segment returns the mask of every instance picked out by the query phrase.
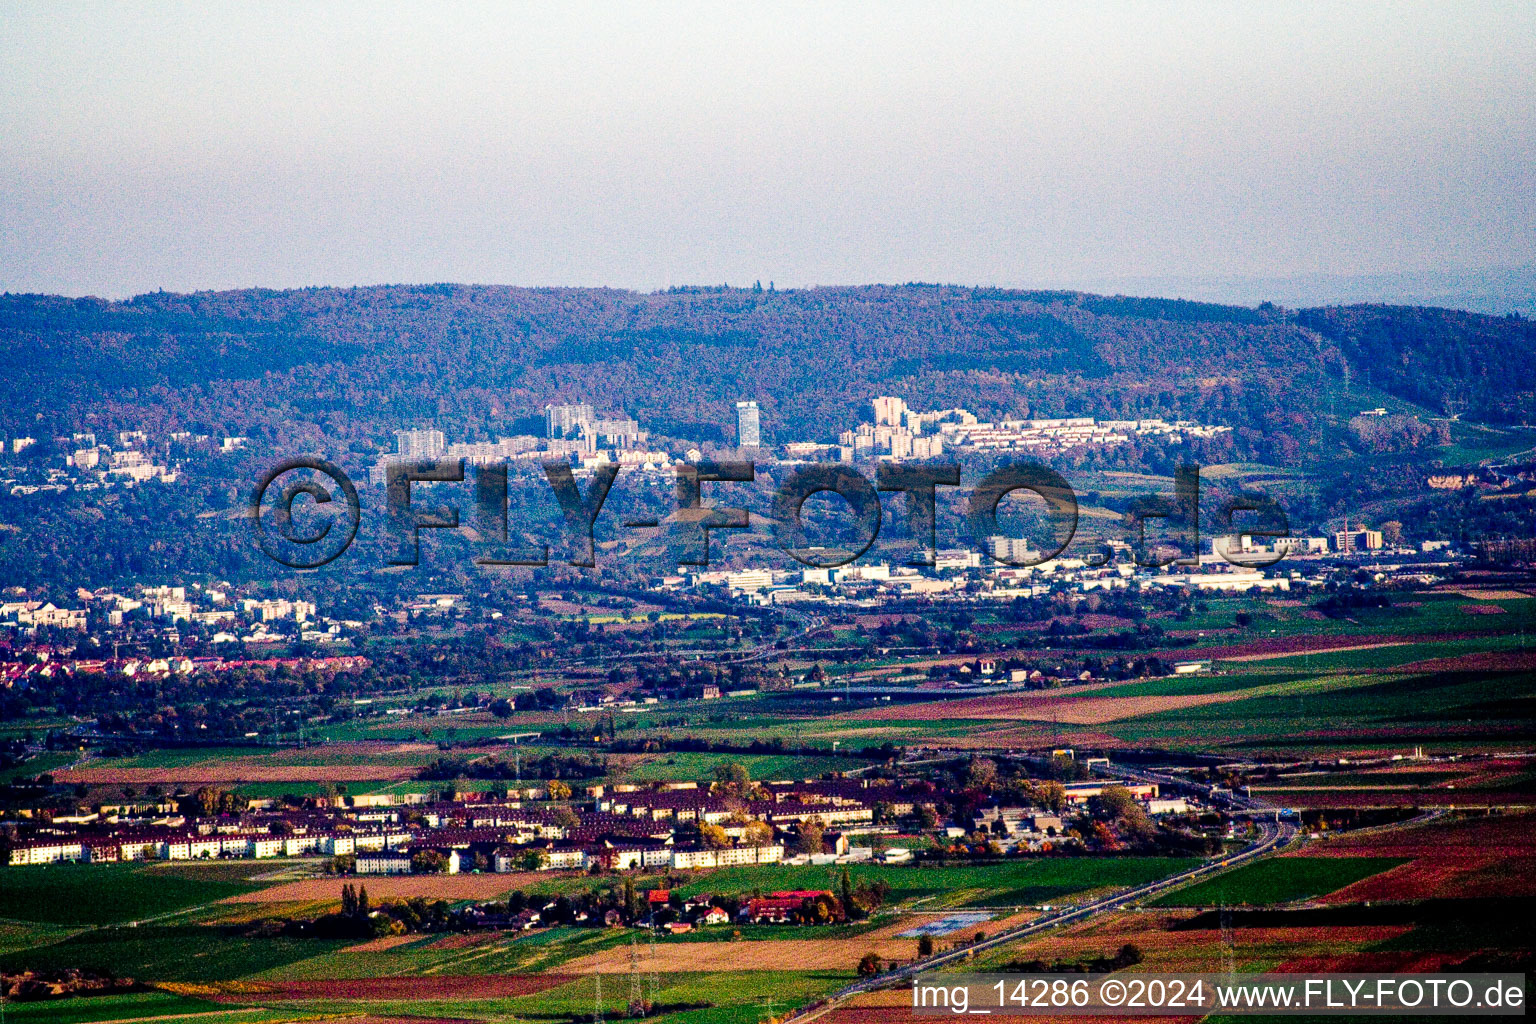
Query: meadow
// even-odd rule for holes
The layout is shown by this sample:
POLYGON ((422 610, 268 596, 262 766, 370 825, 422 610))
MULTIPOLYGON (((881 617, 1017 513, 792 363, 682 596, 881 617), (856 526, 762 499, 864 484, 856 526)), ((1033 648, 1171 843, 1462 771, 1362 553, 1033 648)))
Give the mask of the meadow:
MULTIPOLYGON (((146 1019, 170 1016, 227 1011, 228 1007, 202 999, 186 997, 163 991, 144 992, 50 1000, 37 1002, 8 1004, 5 1011, 6 1024, 88 1024, 95 1021, 146 1019)), ((232 1018, 241 1022, 266 1019, 252 1012, 232 1018)))
POLYGON ((789 755, 766 755, 680 752, 663 754, 620 774, 629 781, 693 780, 700 781, 712 779, 715 767, 733 762, 743 765, 753 779, 768 781, 813 779, 829 772, 844 772, 867 766, 870 762, 844 757, 820 757, 789 755))
POLYGON ((31 757, 24 761, 6 768, 0 768, 0 785, 8 784, 23 778, 28 778, 47 773, 70 763, 78 757, 76 753, 62 752, 46 752, 31 757))
POLYGON ((100 928, 75 935, 60 943, 0 955, 0 971, 43 970, 71 967, 149 982, 211 982, 232 980, 325 953, 346 944, 342 941, 292 937, 258 938, 242 936, 230 930, 197 925, 100 928))
POLYGON ((557 971, 565 962, 627 942, 631 934, 628 930, 560 927, 529 933, 489 933, 482 935, 424 935, 388 949, 364 949, 342 946, 300 960, 286 961, 254 974, 251 980, 272 981, 347 979, 433 975, 457 976, 495 974, 522 974, 557 971))
POLYGON ((198 865, 168 867, 140 864, 63 864, 4 869, 0 885, 0 918, 73 926, 107 925, 159 917, 261 887, 216 869, 235 867, 249 871, 273 869, 270 863, 243 862, 235 865, 215 864, 202 871, 198 865))
MULTIPOLYGON (((663 1007, 694 1004, 697 1008, 666 1013, 668 1024, 758 1024, 766 1017, 815 1000, 853 980, 852 972, 824 971, 743 971, 735 972, 674 972, 659 976, 653 989, 648 976, 641 977, 644 995, 663 1007)), ((355 1002, 344 1000, 316 1000, 301 1004, 309 1012, 343 1015, 365 1011, 383 1017, 394 1015, 459 1020, 569 1020, 590 1016, 598 1005, 609 1018, 623 1014, 630 991, 625 977, 588 975, 533 994, 503 998, 355 1002)))
POLYGON ((1247 747, 1262 751, 1342 745, 1355 749, 1409 744, 1424 740, 1519 742, 1536 736, 1536 680, 1530 673, 1462 671, 1356 677, 1326 676, 1314 686, 1298 686, 1291 694, 1259 697, 1159 713, 1103 726, 1103 730, 1125 742, 1178 748, 1247 747))
POLYGON ((1323 895, 1405 863, 1407 859, 1387 857, 1278 857, 1256 862, 1179 890, 1153 902, 1151 906, 1166 907, 1230 905, 1270 906, 1323 895))

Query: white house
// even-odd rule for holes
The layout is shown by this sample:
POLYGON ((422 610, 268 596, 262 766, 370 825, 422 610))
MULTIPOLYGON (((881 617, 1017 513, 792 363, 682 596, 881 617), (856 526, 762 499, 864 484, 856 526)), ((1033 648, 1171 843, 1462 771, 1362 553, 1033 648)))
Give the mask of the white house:
POLYGON ((703 848, 677 848, 672 850, 670 866, 675 869, 695 869, 747 864, 764 864, 782 861, 784 851, 782 845, 770 845, 761 847, 745 846, 715 850, 703 848))
POLYGON ((371 874, 394 875, 409 874, 411 870, 411 856, 405 853, 366 852, 356 855, 356 870, 358 874, 371 874))
POLYGON ((48 839, 16 844, 11 850, 10 863, 13 866, 35 864, 47 864, 61 862, 82 860, 84 855, 82 845, 79 840, 48 839))

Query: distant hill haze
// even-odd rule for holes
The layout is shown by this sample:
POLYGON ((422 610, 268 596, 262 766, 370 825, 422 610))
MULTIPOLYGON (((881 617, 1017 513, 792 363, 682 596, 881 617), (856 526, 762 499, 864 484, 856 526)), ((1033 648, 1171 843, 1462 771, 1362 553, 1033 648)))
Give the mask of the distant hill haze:
POLYGON ((8 437, 104 427, 239 433, 279 443, 365 450, 385 442, 400 425, 430 421, 455 438, 493 437, 528 424, 550 402, 581 401, 634 416, 652 432, 702 440, 734 438, 736 400, 758 401, 765 443, 833 440, 877 394, 900 395, 917 408, 967 407, 985 418, 1010 413, 1118 418, 1174 416, 1234 426, 1232 455, 1287 464, 1324 439, 1323 419, 1341 425, 1360 410, 1354 392, 1368 387, 1436 414, 1497 423, 1529 423, 1536 398, 1536 325, 1527 320, 1421 307, 1248 308, 1175 300, 921 285, 844 287, 789 291, 693 288, 648 294, 606 289, 435 285, 147 295, 123 302, 22 295, 0 296, 0 428, 8 437))

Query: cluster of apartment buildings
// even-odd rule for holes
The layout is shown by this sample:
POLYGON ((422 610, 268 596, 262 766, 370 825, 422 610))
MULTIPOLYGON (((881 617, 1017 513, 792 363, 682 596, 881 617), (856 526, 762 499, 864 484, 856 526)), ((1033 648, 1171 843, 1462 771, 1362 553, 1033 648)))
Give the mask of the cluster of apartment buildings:
POLYGON ((179 477, 178 471, 153 461, 152 457, 139 449, 115 450, 102 446, 77 449, 66 457, 66 465, 80 471, 93 471, 99 479, 117 479, 139 483, 154 479, 164 483, 174 483, 179 477))
MULTIPOLYGON (((17 484, 12 487, 12 493, 33 493, 44 489, 57 490, 67 486, 61 481, 68 479, 77 489, 93 489, 109 482, 140 483, 153 479, 168 483, 178 480, 179 472, 168 465, 156 462, 153 454, 148 451, 149 437, 145 431, 121 431, 115 436, 116 448, 106 441, 99 441, 95 432, 80 432, 53 438, 54 447, 63 452, 62 463, 64 470, 50 473, 50 484, 17 484)), ((30 437, 15 437, 4 446, 10 454, 19 454, 34 446, 38 440, 30 437)), ((182 440, 192 435, 173 435, 172 440, 182 440)))
MULTIPOLYGON (((214 442, 209 435, 181 431, 157 436, 152 440, 148 432, 141 430, 124 430, 104 440, 91 430, 52 437, 53 448, 63 454, 49 458, 46 466, 32 468, 19 476, 0 479, 0 484, 14 495, 60 493, 70 490, 91 491, 120 484, 130 486, 151 480, 171 484, 182 478, 181 459, 199 450, 227 454, 243 449, 250 439, 231 435, 214 442), (173 445, 181 449, 173 460, 173 445)), ((0 443, 0 453, 18 455, 31 449, 35 454, 38 438, 14 437, 0 443)))
POLYGON ((396 462, 426 459, 462 459, 470 466, 489 466, 506 462, 531 464, 552 459, 573 461, 581 469, 589 471, 607 463, 654 472, 671 467, 676 460, 670 453, 642 448, 649 435, 628 417, 598 418, 589 404, 548 405, 545 411, 547 436, 519 435, 482 442, 447 442, 442 431, 434 428, 404 429, 396 432, 396 451, 380 458, 369 470, 369 480, 375 486, 386 485, 388 465, 396 462))
MULTIPOLYGON (((203 818, 184 816, 163 800, 107 806, 97 811, 22 822, 15 837, 5 841, 8 864, 20 866, 73 862, 299 857, 355 857, 358 874, 410 872, 414 855, 426 849, 441 853, 448 871, 463 863, 481 862, 494 870, 687 869, 773 863, 786 860, 784 838, 812 819, 839 831, 872 824, 874 802, 885 798, 895 811, 912 811, 896 785, 835 780, 767 784, 754 801, 727 800, 686 783, 663 789, 590 787, 574 818, 540 802, 549 794, 538 786, 512 791, 503 800, 465 793, 466 800, 434 801, 425 795, 376 794, 335 801, 317 799, 304 809, 278 808, 271 799, 250 800, 244 813, 203 818), (724 845, 677 841, 701 825, 717 825, 728 841, 724 845)), ((831 836, 835 856, 847 855, 847 838, 837 831, 831 836)))
POLYGON ((303 640, 322 643, 340 640, 344 625, 359 629, 362 624, 316 619, 316 604, 301 599, 232 597, 226 588, 196 584, 190 587, 177 585, 144 585, 125 594, 107 587, 96 590, 77 589, 75 596, 82 607, 62 607, 52 602, 21 599, 0 603, 0 627, 31 635, 40 625, 75 630, 98 628, 109 630, 123 627, 128 617, 138 615, 162 626, 166 640, 179 641, 178 626, 190 624, 210 629, 212 643, 259 642, 280 639, 270 632, 269 624, 286 621, 294 623, 303 640))
POLYGON ((45 678, 99 675, 117 675, 129 678, 152 678, 208 672, 227 672, 247 669, 337 672, 358 672, 368 667, 370 661, 362 655, 252 659, 175 655, 160 657, 122 657, 106 659, 75 658, 67 654, 60 656, 49 645, 31 645, 20 652, 26 659, 0 661, 0 689, 23 684, 31 677, 45 678))
POLYGON ((1188 438, 1209 438, 1230 431, 1231 427, 1206 425, 1183 420, 1167 421, 1160 418, 1097 421, 1088 417, 1033 419, 1006 417, 998 422, 984 421, 964 408, 922 411, 910 408, 899 396, 879 396, 870 401, 874 420, 840 432, 836 446, 807 442, 791 442, 784 447, 791 460, 835 457, 844 462, 868 459, 894 460, 939 458, 946 450, 973 451, 1019 450, 1041 455, 1086 447, 1122 444, 1136 438, 1161 437, 1173 444, 1188 438))
POLYGON ((1028 419, 1006 418, 995 423, 941 423, 938 428, 957 448, 975 450, 1022 450, 1038 453, 1060 452, 1090 446, 1107 446, 1125 443, 1135 438, 1160 437, 1173 444, 1182 443, 1185 438, 1210 438, 1233 429, 1226 426, 1206 425, 1180 420, 1170 422, 1160 418, 1098 421, 1089 417, 1049 419, 1028 419))
MULTIPOLYGON (((894 566, 887 563, 850 564, 833 568, 702 570, 680 569, 680 573, 658 579, 657 589, 723 588, 733 598, 765 606, 805 602, 870 607, 892 597, 926 597, 938 600, 980 602, 1045 596, 1063 587, 1082 592, 1174 587, 1200 591, 1244 592, 1254 590, 1287 591, 1302 579, 1297 571, 1250 568, 1234 563, 1219 551, 1199 556, 1199 566, 1185 568, 1175 565, 1152 568, 1136 566, 1125 543, 1110 542, 1111 560, 1059 556, 1035 565, 1018 566, 992 563, 980 552, 962 549, 936 551, 932 567, 894 566)), ((1039 556, 1024 540, 999 537, 988 539, 994 557, 1015 561, 1039 556)), ((1240 551, 1260 558, 1266 551, 1247 544, 1240 551)))

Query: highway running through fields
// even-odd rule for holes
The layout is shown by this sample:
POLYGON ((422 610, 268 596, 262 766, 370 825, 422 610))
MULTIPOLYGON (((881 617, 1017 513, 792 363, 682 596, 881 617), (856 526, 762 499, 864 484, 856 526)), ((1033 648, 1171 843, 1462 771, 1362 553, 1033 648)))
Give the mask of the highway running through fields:
POLYGON ((1251 843, 1238 852, 1205 863, 1168 877, 1087 903, 1052 911, 1026 924, 991 937, 979 943, 918 960, 886 973, 852 983, 791 1019, 802 1021, 813 1019, 850 996, 910 980, 918 975, 970 957, 977 953, 1144 901, 1182 884, 1264 857, 1285 847, 1298 836, 1298 826, 1290 821, 1261 821, 1255 822, 1259 834, 1251 843))

